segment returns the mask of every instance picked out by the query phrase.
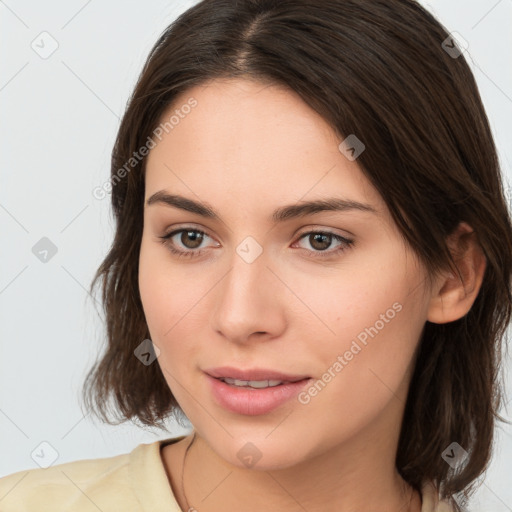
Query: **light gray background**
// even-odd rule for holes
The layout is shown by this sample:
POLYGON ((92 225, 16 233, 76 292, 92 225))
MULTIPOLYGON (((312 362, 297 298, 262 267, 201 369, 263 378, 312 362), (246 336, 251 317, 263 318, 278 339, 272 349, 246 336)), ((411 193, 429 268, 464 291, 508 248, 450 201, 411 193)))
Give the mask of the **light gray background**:
MULTIPOLYGON (((54 464, 130 452, 137 444, 187 432, 171 422, 168 433, 139 428, 132 424, 113 427, 96 423, 81 411, 78 398, 85 373, 99 352, 105 329, 86 290, 112 239, 113 231, 109 199, 95 200, 91 190, 108 180, 110 152, 124 107, 147 54, 164 28, 179 14, 195 3, 154 0, 147 2, 123 1, 0 1, 0 54, 1 158, 0 223, 2 232, 0 270, 0 316, 1 334, 0 373, 0 476, 37 466, 30 454, 44 442, 49 442, 58 457, 54 464), (32 248, 42 237, 50 238, 58 252, 45 264, 32 253, 32 248), (31 46, 46 54, 54 43, 59 46, 49 58, 42 58, 31 46), (52 37, 39 35, 46 30, 52 37)), ((512 0, 434 0, 422 3, 451 31, 457 31, 469 44, 466 55, 473 69, 493 130, 507 181, 512 183, 512 30, 512 0)), ((512 510, 512 427, 504 424, 498 428, 495 455, 474 503, 472 511, 499 512, 512 510)), ((506 361, 507 400, 512 399, 512 365, 509 357, 506 361)), ((510 420, 511 403, 501 413, 510 420)))

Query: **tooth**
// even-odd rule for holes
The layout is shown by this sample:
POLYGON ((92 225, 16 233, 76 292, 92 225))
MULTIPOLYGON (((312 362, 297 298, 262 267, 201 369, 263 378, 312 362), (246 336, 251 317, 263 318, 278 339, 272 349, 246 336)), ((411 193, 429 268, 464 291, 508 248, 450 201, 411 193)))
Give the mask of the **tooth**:
POLYGON ((265 388, 269 387, 269 381, 249 381, 248 385, 255 388, 265 388))
POLYGON ((231 378, 223 378, 222 380, 227 383, 233 385, 247 385, 247 382, 249 381, 242 381, 231 378))
POLYGON ((243 387, 251 387, 261 389, 269 387, 274 387, 283 383, 283 381, 277 380, 250 381, 246 381, 237 379, 227 378, 221 379, 228 384, 243 387))

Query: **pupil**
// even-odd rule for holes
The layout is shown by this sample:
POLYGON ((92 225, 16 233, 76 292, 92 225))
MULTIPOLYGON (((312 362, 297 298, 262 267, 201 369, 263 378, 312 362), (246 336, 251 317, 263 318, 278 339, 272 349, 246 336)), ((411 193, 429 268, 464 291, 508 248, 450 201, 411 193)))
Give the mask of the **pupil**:
POLYGON ((313 238, 313 242, 311 243, 312 247, 313 247, 318 250, 323 250, 327 249, 330 244, 332 235, 326 234, 316 233, 318 234, 311 235, 313 238), (320 247, 316 246, 319 240, 323 240, 323 244, 321 243, 320 242, 320 247))
POLYGON ((186 231, 188 232, 183 232, 181 238, 181 242, 188 248, 194 248, 198 247, 201 243, 202 239, 202 234, 199 233, 195 231, 186 231), (189 244, 185 242, 185 241, 186 236, 187 237, 193 241, 192 245, 189 244))

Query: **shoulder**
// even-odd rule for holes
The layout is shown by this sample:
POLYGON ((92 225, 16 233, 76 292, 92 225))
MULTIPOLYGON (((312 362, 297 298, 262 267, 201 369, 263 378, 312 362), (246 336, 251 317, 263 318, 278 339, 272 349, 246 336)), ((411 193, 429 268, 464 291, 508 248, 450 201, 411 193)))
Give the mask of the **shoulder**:
POLYGON ((60 507, 68 507, 78 511, 98 510, 108 499, 104 491, 106 484, 112 492, 130 490, 127 484, 129 453, 113 457, 87 460, 60 464, 46 468, 32 469, 15 473, 0 479, 0 510, 5 511, 37 510, 42 512, 60 507), (93 504, 98 500, 97 507, 93 504))
POLYGON ((130 453, 110 457, 77 461, 55 465, 44 469, 40 468, 16 472, 0 479, 0 511, 5 512, 42 512, 60 510, 72 510, 76 512, 93 512, 115 510, 130 512, 147 510, 140 503, 151 504, 153 494, 172 505, 172 495, 162 467, 160 455, 160 441, 149 444, 140 444, 130 453), (147 500, 146 493, 150 496, 147 500))

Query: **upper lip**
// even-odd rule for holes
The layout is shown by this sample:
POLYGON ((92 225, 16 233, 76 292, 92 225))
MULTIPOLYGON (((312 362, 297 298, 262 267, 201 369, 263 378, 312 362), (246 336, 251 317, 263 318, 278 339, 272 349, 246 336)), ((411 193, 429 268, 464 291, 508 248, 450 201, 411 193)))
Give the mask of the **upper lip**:
POLYGON ((210 368, 203 371, 214 378, 231 378, 239 380, 248 381, 277 380, 287 382, 295 382, 309 378, 309 376, 303 375, 286 374, 281 372, 262 368, 256 368, 243 370, 232 367, 225 366, 223 367, 210 368))

